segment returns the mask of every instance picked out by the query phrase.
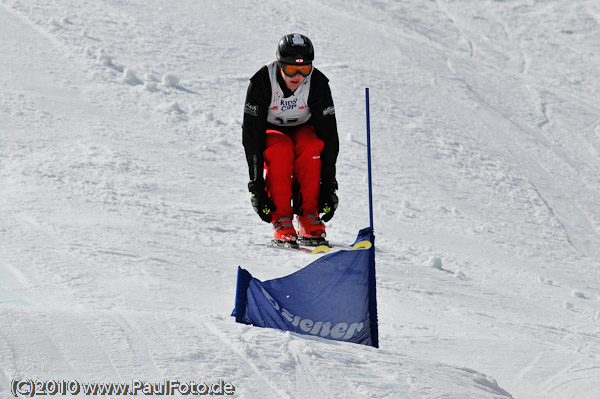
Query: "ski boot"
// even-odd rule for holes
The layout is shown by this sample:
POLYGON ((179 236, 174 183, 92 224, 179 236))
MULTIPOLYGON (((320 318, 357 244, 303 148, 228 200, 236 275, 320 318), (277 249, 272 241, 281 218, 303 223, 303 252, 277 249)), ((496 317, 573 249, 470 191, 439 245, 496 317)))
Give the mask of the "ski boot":
POLYGON ((299 242, 305 245, 313 246, 324 245, 328 245, 328 243, 325 239, 326 236, 325 225, 316 214, 310 214, 305 216, 298 216, 298 222, 299 242))
POLYGON ((298 239, 296 231, 294 228, 291 218, 287 217, 282 217, 277 221, 273 222, 274 234, 274 243, 288 243, 292 246, 297 245, 297 239, 298 239))

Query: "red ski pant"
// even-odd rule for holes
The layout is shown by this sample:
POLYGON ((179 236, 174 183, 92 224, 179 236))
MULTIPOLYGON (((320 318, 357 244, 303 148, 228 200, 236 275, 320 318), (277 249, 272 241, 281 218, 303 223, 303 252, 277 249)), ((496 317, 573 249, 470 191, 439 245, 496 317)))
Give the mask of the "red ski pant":
POLYGON ((318 138, 312 126, 305 125, 299 127, 287 135, 275 130, 267 130, 266 141, 266 148, 264 155, 266 176, 265 180, 268 193, 277 208, 273 213, 273 223, 283 217, 293 218, 292 196, 293 185, 299 185, 299 194, 297 199, 301 203, 297 213, 301 215, 317 214, 320 185, 321 163, 320 155, 324 146, 323 141, 318 138))

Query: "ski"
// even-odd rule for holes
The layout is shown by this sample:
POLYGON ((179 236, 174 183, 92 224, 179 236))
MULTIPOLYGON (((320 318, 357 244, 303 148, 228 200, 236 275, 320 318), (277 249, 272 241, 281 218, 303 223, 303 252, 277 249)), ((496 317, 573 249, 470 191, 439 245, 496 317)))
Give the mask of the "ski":
POLYGON ((296 242, 273 240, 267 244, 256 244, 272 248, 292 251, 296 251, 311 254, 324 254, 329 253, 332 249, 345 251, 350 250, 361 250, 370 249, 372 245, 370 241, 363 240, 356 243, 353 246, 333 244, 328 241, 318 238, 320 239, 302 239, 296 242))
MULTIPOLYGON (((322 243, 315 245, 306 245, 302 243, 276 240, 274 238, 270 243, 266 244, 267 247, 286 250, 297 251, 305 253, 316 254, 328 253, 331 248, 327 245, 322 243)), ((325 240, 321 242, 327 243, 325 240)))
POLYGON ((307 237, 299 236, 297 241, 300 246, 312 247, 316 247, 324 245, 325 246, 330 247, 330 243, 326 240, 324 238, 318 237, 311 238, 307 237))

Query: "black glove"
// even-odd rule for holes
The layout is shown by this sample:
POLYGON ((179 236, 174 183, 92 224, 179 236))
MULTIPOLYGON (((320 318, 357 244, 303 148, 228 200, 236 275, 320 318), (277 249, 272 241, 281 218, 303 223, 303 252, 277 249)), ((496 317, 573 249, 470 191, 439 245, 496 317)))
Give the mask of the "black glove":
POLYGON ((252 206, 262 220, 268 223, 272 222, 272 213, 276 208, 273 202, 269 197, 265 189, 264 181, 251 181, 248 185, 249 190, 252 194, 251 201, 252 206))
POLYGON ((335 180, 325 183, 321 183, 321 186, 319 198, 319 212, 324 213, 324 215, 320 218, 324 222, 328 222, 333 216, 338 206, 338 196, 336 195, 336 191, 338 186, 336 181, 335 180))

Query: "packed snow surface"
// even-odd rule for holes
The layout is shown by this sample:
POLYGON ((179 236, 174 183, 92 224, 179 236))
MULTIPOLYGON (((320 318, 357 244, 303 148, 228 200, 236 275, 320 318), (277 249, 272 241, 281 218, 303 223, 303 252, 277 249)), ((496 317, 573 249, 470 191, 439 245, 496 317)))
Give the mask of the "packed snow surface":
POLYGON ((8 398, 15 379, 91 382, 184 381, 233 384, 238 398, 449 398, 600 399, 600 27, 600 2, 593 0, 438 0, 218 1, 0 0, 0 397, 8 398), (380 349, 336 342, 238 324, 230 316, 234 303, 237 266, 242 266, 262 281, 285 276, 309 264, 315 256, 258 247, 270 239, 271 229, 252 212, 246 187, 248 174, 240 138, 247 79, 273 59, 278 38, 293 31, 308 35, 316 47, 315 65, 329 77, 336 107, 341 146, 338 167, 340 207, 326 229, 332 242, 349 244, 368 222, 364 88, 370 91, 380 349))

